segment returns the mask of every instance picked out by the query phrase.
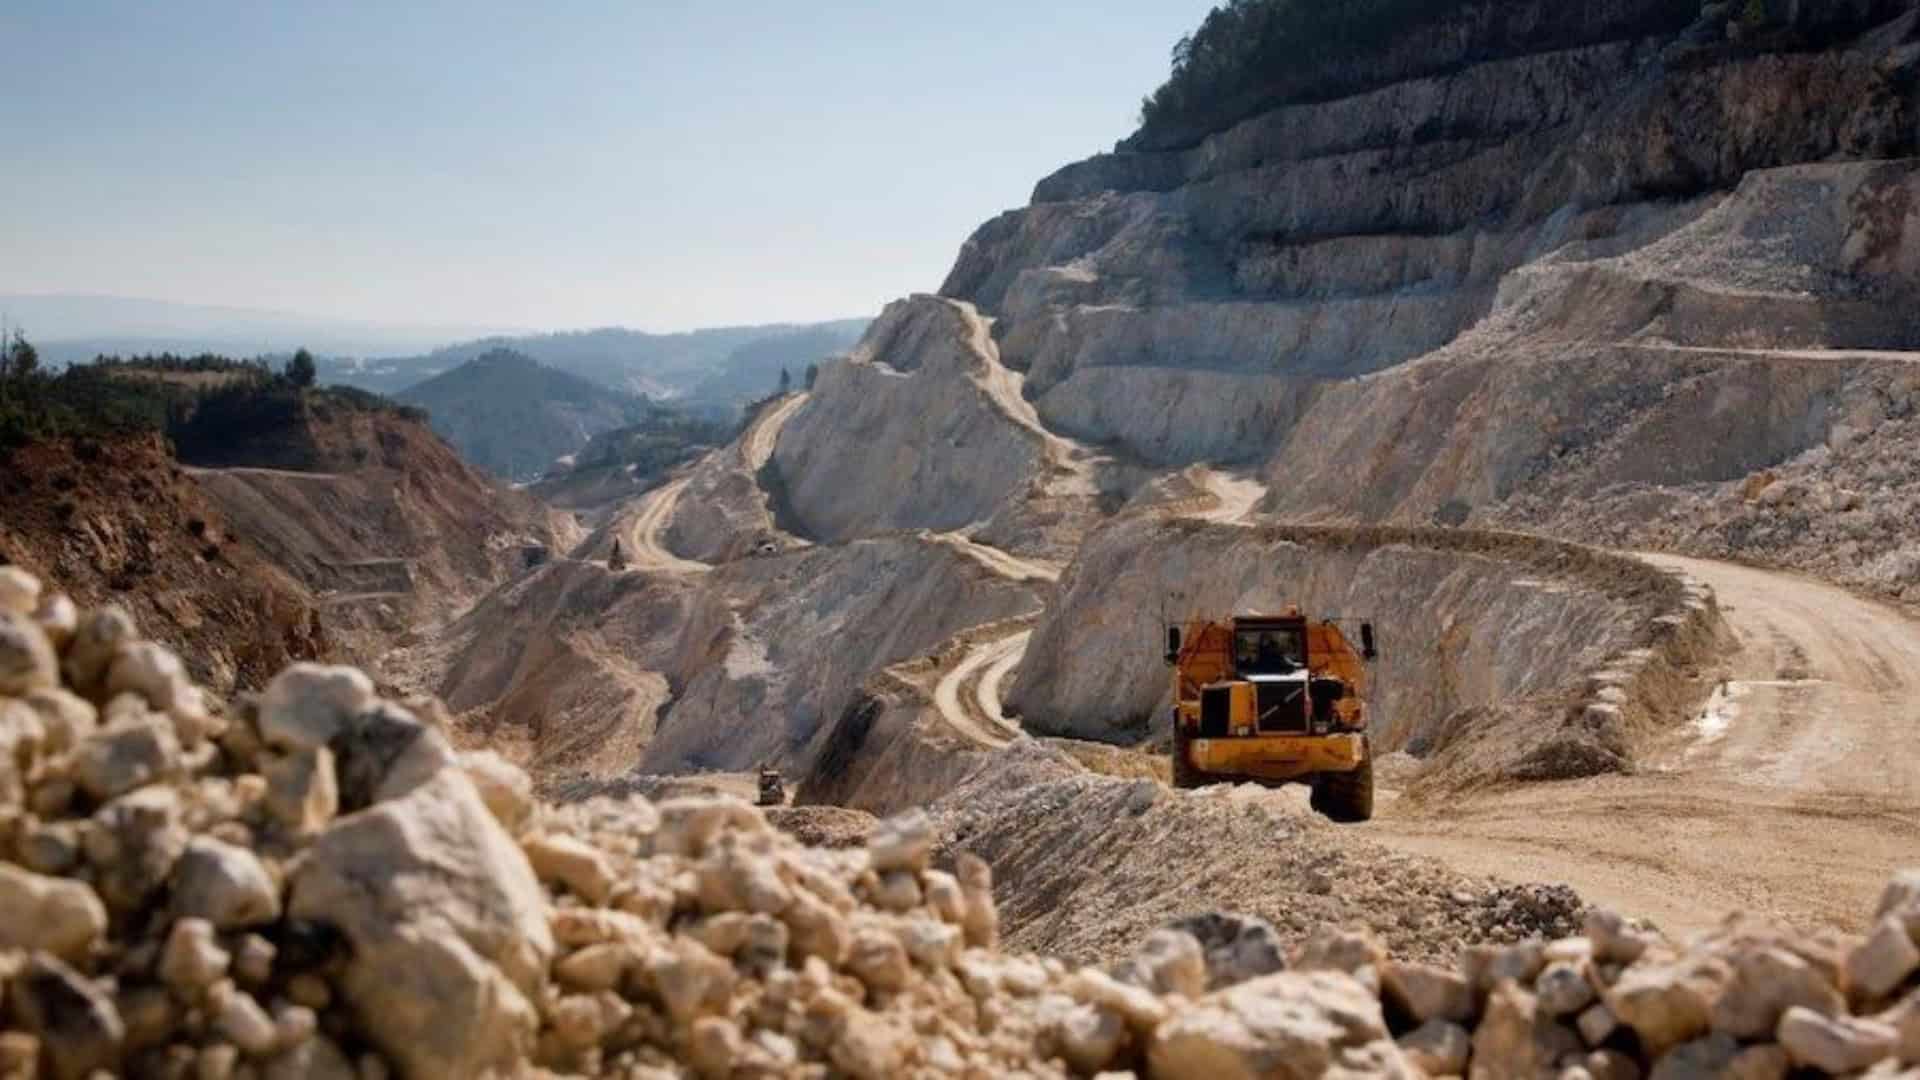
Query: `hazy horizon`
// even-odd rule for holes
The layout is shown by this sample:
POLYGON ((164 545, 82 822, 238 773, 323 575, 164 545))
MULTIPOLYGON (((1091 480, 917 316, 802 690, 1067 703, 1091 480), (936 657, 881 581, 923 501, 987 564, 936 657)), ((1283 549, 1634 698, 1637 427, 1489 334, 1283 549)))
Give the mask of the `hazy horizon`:
POLYGON ((535 10, 497 2, 391 10, 362 2, 295 10, 196 0, 157 8, 116 0, 79 6, 31 0, 0 13, 15 58, 0 74, 0 112, 19 158, 8 170, 9 258, 0 264, 0 293, 90 295, 288 314, 317 320, 528 333, 619 326, 666 334, 709 326, 812 322, 874 314, 891 298, 937 288, 968 233, 995 214, 1026 202, 1034 182, 1059 166, 1105 149, 1132 129, 1134 105, 1166 75, 1168 50, 1210 3, 1028 6, 989 0, 964 21, 870 5, 563 4, 535 10))

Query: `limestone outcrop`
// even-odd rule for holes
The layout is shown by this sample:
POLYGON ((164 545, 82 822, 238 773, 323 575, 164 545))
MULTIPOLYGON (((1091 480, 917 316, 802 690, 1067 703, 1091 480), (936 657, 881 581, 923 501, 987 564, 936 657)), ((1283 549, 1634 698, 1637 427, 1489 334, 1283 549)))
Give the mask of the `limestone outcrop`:
MULTIPOLYGON (((1427 30, 1382 44, 1365 63, 1311 63, 1275 76, 1274 103, 1221 130, 1147 133, 1041 181, 1030 204, 983 225, 964 247, 941 291, 991 316, 1002 362, 1021 373, 1040 419, 1061 433, 1158 466, 1260 462, 1272 494, 1263 509, 1292 518, 1495 524, 1578 534, 1596 524, 1628 543, 1659 543, 1798 564, 1870 535, 1907 506, 1910 484, 1879 469, 1882 500, 1818 541, 1799 542, 1744 513, 1737 488, 1768 470, 1795 470, 1810 484, 1858 491, 1866 471, 1821 459, 1835 430, 1850 445, 1874 429, 1860 417, 1902 418, 1900 383, 1920 342, 1906 313, 1920 296, 1912 255, 1918 16, 1898 3, 1792 5, 1766 34, 1744 33, 1740 10, 1634 3, 1587 5, 1578 14, 1535 3, 1465 5, 1427 30), (1717 519, 1703 528, 1648 520, 1647 507, 1717 519)), ((1900 567, 1851 571, 1858 559, 1833 558, 1830 573, 1902 588, 1900 567)))
POLYGON ((1426 529, 1211 525, 1149 513, 1124 517, 1092 534, 1038 626, 1007 699, 1033 732, 1121 742, 1164 730, 1169 691, 1161 650, 1160 622, 1298 606, 1315 617, 1338 617, 1355 633, 1360 620, 1373 621, 1382 646, 1369 701, 1369 732, 1380 753, 1408 749, 1443 766, 1451 759, 1482 776, 1567 776, 1629 767, 1640 737, 1681 720, 1673 711, 1690 699, 1684 672, 1717 655, 1722 628, 1710 594, 1636 560, 1512 534, 1426 529))
POLYGON ((1092 515, 1109 463, 1053 434, 1032 410, 1020 375, 1004 367, 988 323, 971 305, 928 295, 891 304, 848 357, 826 363, 807 402, 786 426, 771 458, 795 531, 821 541, 835 542, 894 529, 929 529, 940 532, 1014 528, 1018 542, 1001 542, 1020 551, 1057 549, 1077 538, 1073 524, 1092 515), (1066 539, 1053 538, 1065 518, 1066 539))
POLYGON ((766 761, 801 767, 810 762, 818 729, 845 710, 867 678, 891 663, 926 653, 966 627, 1032 613, 1040 604, 1030 583, 1001 575, 948 544, 910 533, 734 560, 701 575, 610 573, 597 564, 560 560, 482 602, 447 635, 443 691, 466 729, 496 745, 527 747, 526 759, 542 777, 582 773, 598 776, 705 768, 750 769, 766 761))

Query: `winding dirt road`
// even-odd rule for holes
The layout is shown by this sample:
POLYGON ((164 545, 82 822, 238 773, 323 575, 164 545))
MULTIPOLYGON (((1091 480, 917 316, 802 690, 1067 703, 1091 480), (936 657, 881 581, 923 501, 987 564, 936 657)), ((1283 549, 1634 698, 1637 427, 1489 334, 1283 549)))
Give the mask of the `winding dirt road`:
POLYGON ((1005 716, 1001 703, 1001 687, 1006 677, 1022 658, 1032 633, 1031 628, 1024 628, 998 638, 987 639, 975 645, 937 684, 934 697, 935 706, 951 726, 974 742, 989 748, 1005 746, 1018 736, 1020 728, 1005 716))
POLYGON ((778 404, 763 410, 740 439, 741 456, 749 471, 757 471, 765 466, 774 451, 779 434, 790 419, 810 399, 810 394, 801 392, 792 394, 778 404))
POLYGON ((1512 879, 1567 882, 1592 901, 1650 917, 1670 932, 1706 929, 1701 913, 1744 909, 1805 926, 1856 926, 1891 872, 1920 859, 1920 624, 1897 611, 1798 575, 1664 555, 1643 555, 1647 561, 1711 585, 1743 648, 1732 659, 1728 680, 1693 726, 1647 756, 1640 774, 1526 786, 1440 806, 1415 807, 1389 799, 1364 833, 1389 845, 1443 859, 1459 869, 1512 879))
POLYGON ((980 543, 956 532, 928 534, 929 539, 954 549, 1001 577, 1016 581, 1039 581, 1051 583, 1058 581, 1062 568, 1055 564, 1022 558, 1004 550, 980 543))
POLYGON ((970 303, 950 300, 950 304, 959 312, 968 329, 970 347, 982 362, 982 370, 974 379, 1001 413, 1039 440, 1051 473, 1046 485, 1055 494, 1095 494, 1098 489, 1093 477, 1093 466, 1097 456, 1080 444, 1057 434, 1045 426, 1033 404, 1024 397, 1024 376, 1005 366, 1000 360, 997 345, 991 337, 991 322, 970 303))
MULTIPOLYGON (((669 550, 661 539, 691 478, 681 477, 642 496, 627 533, 631 569, 654 572, 695 574, 708 572, 713 568, 708 564, 679 557, 669 550)), ((770 459, 782 428, 808 399, 807 393, 796 393, 761 412, 737 440, 738 451, 749 472, 757 472, 770 459)))
POLYGON ((667 549, 661 541, 661 534, 670 522, 678 502, 689 481, 683 478, 668 483, 643 496, 628 532, 631 550, 628 554, 630 567, 635 570, 668 573, 700 574, 712 570, 708 564, 680 558, 667 549))

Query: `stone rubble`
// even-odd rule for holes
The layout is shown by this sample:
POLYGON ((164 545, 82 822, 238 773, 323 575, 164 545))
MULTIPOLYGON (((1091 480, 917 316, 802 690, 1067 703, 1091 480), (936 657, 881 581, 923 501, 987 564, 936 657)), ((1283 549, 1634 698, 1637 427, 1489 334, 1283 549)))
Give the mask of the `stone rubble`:
POLYGON ((113 608, 75 614, 63 636, 19 616, 62 605, 23 574, 0 571, 7 685, 0 711, 0 1077, 326 1078, 529 1076, 888 1078, 897 1076, 1440 1077, 1592 1080, 1840 1074, 1920 1079, 1920 872, 1898 876, 1861 935, 1794 935, 1739 917, 1682 946, 1608 912, 1589 911, 1581 937, 1468 948, 1450 965, 1394 960, 1369 932, 1326 928, 1292 950, 1260 919, 1205 912, 1145 935, 1131 956, 1105 970, 1001 951, 991 868, 964 852, 943 868, 937 825, 917 810, 879 824, 863 848, 810 847, 771 826, 761 809, 725 798, 609 798, 542 806, 522 772, 494 753, 456 754, 439 727, 378 696, 353 670, 295 665, 253 700, 210 706, 180 673, 185 668, 113 608))

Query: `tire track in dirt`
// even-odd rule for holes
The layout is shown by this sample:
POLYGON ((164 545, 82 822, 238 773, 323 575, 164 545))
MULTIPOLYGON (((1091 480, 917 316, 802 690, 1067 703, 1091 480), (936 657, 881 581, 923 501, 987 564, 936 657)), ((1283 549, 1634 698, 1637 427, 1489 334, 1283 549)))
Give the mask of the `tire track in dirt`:
POLYGON ((1809 927, 1852 927, 1891 873, 1914 861, 1920 814, 1920 623, 1892 608, 1795 574, 1652 553, 1640 558, 1711 586, 1742 648, 1731 658, 1725 684, 1693 724, 1642 755, 1642 772, 1468 794, 1425 806, 1389 799, 1364 833, 1391 846, 1440 858, 1459 869, 1512 879, 1565 881, 1592 902, 1651 917, 1670 933, 1708 929, 1702 913, 1741 908, 1809 927))

